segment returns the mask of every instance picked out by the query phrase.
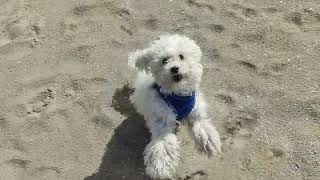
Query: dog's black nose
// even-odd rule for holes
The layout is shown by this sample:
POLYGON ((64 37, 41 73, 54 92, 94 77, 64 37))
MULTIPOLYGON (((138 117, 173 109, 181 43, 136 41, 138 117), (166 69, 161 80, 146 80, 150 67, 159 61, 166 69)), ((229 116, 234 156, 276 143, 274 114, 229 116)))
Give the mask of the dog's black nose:
POLYGON ((175 66, 171 68, 171 73, 178 73, 179 69, 179 67, 175 66))

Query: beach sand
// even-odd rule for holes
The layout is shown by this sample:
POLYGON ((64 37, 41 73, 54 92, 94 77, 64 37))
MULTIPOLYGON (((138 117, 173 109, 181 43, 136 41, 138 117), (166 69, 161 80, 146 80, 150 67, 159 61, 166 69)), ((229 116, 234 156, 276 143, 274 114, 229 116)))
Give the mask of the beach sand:
POLYGON ((206 96, 212 121, 220 133, 223 146, 220 157, 208 158, 197 149, 184 126, 178 134, 181 147, 181 159, 174 179, 181 180, 201 180, 259 180, 302 179, 311 180, 320 179, 320 0, 228 0, 224 1, 212 0, 121 0, 117 1, 97 0, 77 1, 55 0, 0 0, 0 180, 139 180, 148 179, 145 173, 142 156, 143 149, 150 139, 150 135, 145 127, 143 118, 135 112, 128 98, 133 91, 130 85, 136 73, 127 67, 127 54, 136 49, 146 47, 149 42, 157 36, 166 33, 177 33, 187 35, 199 44, 203 52, 204 77, 201 87, 206 96))

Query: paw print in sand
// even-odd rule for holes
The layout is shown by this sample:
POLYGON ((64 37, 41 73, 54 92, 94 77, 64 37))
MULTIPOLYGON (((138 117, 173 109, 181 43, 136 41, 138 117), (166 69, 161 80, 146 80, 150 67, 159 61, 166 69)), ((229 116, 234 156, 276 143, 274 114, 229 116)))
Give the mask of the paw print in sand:
POLYGON ((27 112, 28 114, 37 113, 41 113, 51 102, 54 98, 54 94, 53 90, 49 89, 45 89, 47 90, 42 91, 28 104, 29 106, 27 108, 28 112, 27 112))

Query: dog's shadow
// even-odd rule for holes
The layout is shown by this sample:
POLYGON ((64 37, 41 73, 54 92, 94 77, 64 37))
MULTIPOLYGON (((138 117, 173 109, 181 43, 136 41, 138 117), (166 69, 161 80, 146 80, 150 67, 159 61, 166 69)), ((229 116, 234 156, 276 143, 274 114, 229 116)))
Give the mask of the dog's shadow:
POLYGON ((143 118, 138 114, 134 110, 133 106, 130 101, 129 98, 133 91, 127 83, 126 85, 116 91, 113 96, 112 107, 126 117, 127 117, 115 130, 113 136, 109 142, 106 147, 106 151, 103 157, 98 171, 92 175, 83 179, 86 180, 150 180, 145 174, 145 167, 143 163, 143 151, 145 147, 150 140, 150 134, 146 128, 143 118))

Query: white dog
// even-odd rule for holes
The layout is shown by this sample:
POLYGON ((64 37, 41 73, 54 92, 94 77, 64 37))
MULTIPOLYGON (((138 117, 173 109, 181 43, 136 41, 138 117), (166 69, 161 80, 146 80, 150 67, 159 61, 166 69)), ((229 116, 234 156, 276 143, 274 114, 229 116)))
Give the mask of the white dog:
POLYGON ((146 168, 146 173, 153 178, 171 178, 178 163, 179 155, 179 144, 175 133, 176 125, 183 121, 188 121, 192 128, 192 133, 196 141, 207 154, 210 155, 220 152, 221 146, 219 135, 214 126, 210 123, 211 119, 207 117, 207 111, 205 99, 199 89, 202 73, 202 67, 200 63, 201 57, 201 51, 194 41, 184 36, 176 35, 163 35, 152 42, 148 48, 133 52, 129 57, 129 65, 136 67, 139 71, 134 86, 135 91, 131 97, 131 100, 137 111, 145 118, 147 126, 152 134, 151 142, 146 147, 144 153, 144 161, 146 168))

